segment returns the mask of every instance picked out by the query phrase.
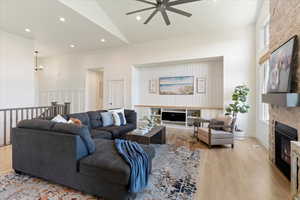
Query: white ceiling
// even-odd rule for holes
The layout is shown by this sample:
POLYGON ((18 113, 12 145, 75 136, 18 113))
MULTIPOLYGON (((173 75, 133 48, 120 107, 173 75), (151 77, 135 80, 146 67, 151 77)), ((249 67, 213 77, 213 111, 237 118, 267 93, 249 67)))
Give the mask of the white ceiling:
POLYGON ((207 0, 176 6, 177 7, 193 14, 194 15, 190 18, 168 12, 172 24, 168 26, 165 25, 160 14, 157 14, 147 26, 143 24, 144 20, 150 15, 152 11, 146 11, 140 14, 143 20, 138 21, 134 18, 138 15, 125 16, 125 13, 147 7, 149 5, 132 0, 0 0, 0 29, 29 38, 34 39, 36 43, 36 48, 41 52, 43 56, 48 56, 77 51, 86 51, 129 44, 180 36, 191 34, 206 34, 212 31, 220 32, 226 29, 233 29, 250 24, 255 22, 258 4, 260 0, 207 0), (59 17, 64 17, 67 21, 63 23, 59 21, 59 17), (23 30, 28 27, 32 30, 29 34, 23 30), (76 48, 69 48, 70 44, 76 45, 76 48), (102 43, 100 38, 105 38, 106 42, 102 43), (85 9, 80 9, 84 2, 85 9))
POLYGON ((141 13, 142 19, 139 23, 135 18, 138 15, 125 16, 124 13, 144 8, 151 7, 146 4, 132 0, 121 0, 117 2, 110 0, 97 0, 99 4, 100 4, 130 42, 142 42, 146 40, 154 40, 190 34, 199 34, 227 29, 232 29, 250 24, 255 22, 257 6, 258 6, 258 0, 206 0, 175 6, 178 8, 193 14, 192 18, 188 18, 174 13, 168 12, 172 25, 168 26, 165 25, 162 17, 159 13, 146 25, 142 24, 153 11, 146 11, 141 13))

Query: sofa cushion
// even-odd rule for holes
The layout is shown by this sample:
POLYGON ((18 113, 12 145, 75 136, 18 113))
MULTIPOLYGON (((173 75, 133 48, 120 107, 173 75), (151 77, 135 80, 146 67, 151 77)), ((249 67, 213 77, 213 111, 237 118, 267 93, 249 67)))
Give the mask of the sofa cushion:
MULTIPOLYGON (((79 161, 79 172, 84 175, 96 178, 102 180, 104 180, 110 183, 114 183, 124 185, 128 185, 130 174, 130 168, 128 165, 119 154, 115 148, 114 141, 110 140, 95 140, 96 147, 96 151, 91 155, 86 157, 79 161)), ((154 150, 151 146, 147 146, 141 145, 143 149, 144 149, 151 159, 154 157, 154 150)))
MULTIPOLYGON (((74 114, 70 114, 66 115, 68 121, 70 118, 75 118, 80 120, 82 123, 83 124, 89 127, 90 129, 91 127, 89 116, 87 113, 76 113, 74 114)), ((65 117, 64 115, 63 117, 65 117)))
POLYGON ((35 129, 40 130, 44 130, 48 131, 52 129, 52 127, 57 123, 47 120, 36 119, 34 120, 24 120, 19 122, 17 126, 18 128, 35 129))
POLYGON ((211 129, 211 137, 214 139, 219 139, 230 138, 228 139, 234 138, 234 134, 230 132, 228 132, 221 130, 217 130, 211 129))
POLYGON ((91 135, 93 139, 113 139, 112 137, 112 133, 108 132, 109 131, 105 131, 93 129, 91 131, 91 135))
POLYGON ((92 138, 88 127, 86 126, 80 126, 73 124, 57 123, 52 127, 52 131, 67 133, 80 136, 84 142, 90 154, 92 154, 94 151, 95 153, 95 144, 92 138))
POLYGON ((114 122, 113 121, 113 116, 111 112, 104 112, 100 113, 101 115, 103 126, 103 127, 112 126, 114 122))
POLYGON ((114 138, 118 138, 123 136, 127 133, 135 129, 135 125, 133 124, 127 124, 123 126, 115 126, 101 127, 96 130, 98 130, 107 131, 111 133, 112 133, 112 137, 114 138))
POLYGON ((101 115, 99 111, 91 111, 87 113, 89 117, 90 121, 91 128, 94 129, 102 126, 102 124, 101 115))
POLYGON ((79 162, 79 172, 84 175, 88 176, 109 182, 123 185, 127 185, 129 180, 130 172, 130 168, 127 164, 118 153, 112 141, 108 140, 95 140, 96 147, 96 151, 91 155, 84 158, 79 162))
POLYGON ((134 124, 135 126, 136 129, 137 119, 137 113, 133 110, 124 110, 124 112, 127 123, 134 124))

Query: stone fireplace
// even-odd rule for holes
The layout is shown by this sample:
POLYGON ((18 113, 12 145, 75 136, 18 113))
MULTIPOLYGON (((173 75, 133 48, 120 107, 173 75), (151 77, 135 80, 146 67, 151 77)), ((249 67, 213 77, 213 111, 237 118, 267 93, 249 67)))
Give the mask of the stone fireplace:
MULTIPOLYGON (((270 53, 276 49, 292 37, 296 35, 300 36, 300 0, 289 0, 285 1, 279 0, 270 0, 270 53)), ((291 108, 282 106, 270 105, 270 112, 269 135, 269 157, 272 162, 276 164, 275 138, 276 124, 280 123, 297 130, 297 136, 298 140, 300 139, 299 135, 300 131, 300 107, 291 107, 291 108)), ((300 54, 299 41, 298 43, 297 54, 296 67, 292 80, 292 93, 300 93, 300 66, 299 68, 300 60, 300 54)))
MULTIPOLYGON (((276 49, 293 36, 300 35, 300 0, 270 0, 270 52, 276 49)), ((291 108, 280 106, 270 105, 269 144, 269 156, 271 161, 275 164, 276 156, 275 145, 275 138, 276 124, 281 123, 296 130, 297 130, 297 136, 298 140, 300 139, 299 135, 300 131, 300 107, 295 107, 291 108)), ((294 165, 292 165, 292 184, 293 188, 292 195, 298 193, 299 189, 299 184, 300 173, 298 173, 298 168, 300 165, 300 159, 297 160, 294 155, 294 165)), ((300 60, 300 48, 297 49, 298 55, 296 65, 296 69, 293 75, 292 86, 292 93, 300 93, 300 66, 299 68, 300 60)), ((294 144, 294 148, 300 151, 300 143, 299 147, 294 144), (296 146, 299 148, 295 148, 296 146)), ((287 161, 289 159, 286 157, 287 161)), ((298 45, 299 48, 299 42, 298 45)))

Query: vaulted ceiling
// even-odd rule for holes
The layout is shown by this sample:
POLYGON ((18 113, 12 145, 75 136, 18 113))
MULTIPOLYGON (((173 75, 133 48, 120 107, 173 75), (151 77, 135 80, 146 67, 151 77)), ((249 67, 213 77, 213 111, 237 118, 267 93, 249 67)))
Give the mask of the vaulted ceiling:
POLYGON ((146 4, 133 0, 0 0, 0 29, 15 34, 34 40, 36 48, 41 52, 43 56, 48 56, 79 51, 86 51, 137 43, 154 40, 161 40, 172 37, 176 37, 199 34, 199 36, 213 31, 220 32, 226 29, 234 29, 254 23, 260 0, 205 0, 177 6, 175 6, 194 15, 190 18, 168 12, 170 17, 171 25, 166 26, 160 14, 156 15, 148 25, 142 24, 153 11, 148 11, 133 15, 128 16, 124 13, 148 7, 146 4), (137 14, 141 19, 139 22, 136 18, 137 14), (30 32, 26 32, 25 29, 30 29, 30 32), (64 22, 59 19, 64 18, 64 22), (73 49, 69 45, 74 45, 73 49))

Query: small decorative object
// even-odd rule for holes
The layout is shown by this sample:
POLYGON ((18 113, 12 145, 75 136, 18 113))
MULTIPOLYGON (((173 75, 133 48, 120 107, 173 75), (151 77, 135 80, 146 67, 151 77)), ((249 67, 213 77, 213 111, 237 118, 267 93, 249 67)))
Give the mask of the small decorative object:
POLYGON ((157 121, 156 120, 158 119, 153 116, 150 117, 150 118, 146 116, 143 118, 145 122, 146 122, 145 127, 146 128, 149 130, 150 130, 156 126, 157 125, 157 121))
POLYGON ((201 94, 205 94, 206 92, 206 78, 204 77, 201 77, 197 78, 197 93, 201 94))
MULTIPOLYGON (((232 99, 233 103, 229 105, 226 109, 226 115, 230 115, 234 118, 237 118, 238 114, 240 113, 244 114, 249 112, 250 106, 247 102, 247 98, 249 94, 250 90, 246 85, 242 85, 236 87, 232 96, 232 99)), ((243 132, 236 127, 235 126, 236 131, 238 131, 243 132)))
POLYGON ((149 80, 149 93, 152 94, 156 94, 157 90, 156 91, 157 87, 157 80, 149 80))
POLYGON ((159 83, 160 95, 193 95, 194 93, 194 77, 192 76, 179 76, 177 77, 163 77, 159 79, 159 83))
POLYGON ((295 36, 289 40, 277 49, 276 50, 272 52, 270 60, 270 66, 268 84, 268 93, 275 93, 290 92, 291 88, 291 80, 294 68, 295 62, 294 63, 295 53, 295 47, 297 36, 295 36))

